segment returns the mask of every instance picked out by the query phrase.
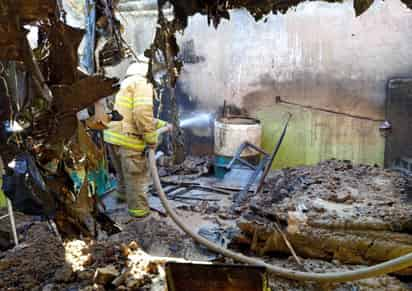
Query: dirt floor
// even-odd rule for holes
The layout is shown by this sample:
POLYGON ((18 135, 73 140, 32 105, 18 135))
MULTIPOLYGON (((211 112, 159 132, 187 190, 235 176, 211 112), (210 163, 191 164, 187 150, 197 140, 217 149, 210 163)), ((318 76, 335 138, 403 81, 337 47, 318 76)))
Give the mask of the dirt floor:
MULTIPOLYGON (((412 214, 409 193, 408 179, 398 173, 367 166, 356 166, 347 162, 327 161, 315 167, 307 167, 273 172, 266 193, 253 198, 241 208, 243 212, 230 214, 231 197, 193 189, 192 194, 211 199, 207 201, 189 201, 184 199, 173 202, 179 214, 187 220, 192 228, 202 232, 223 245, 238 249, 249 255, 262 257, 269 262, 299 270, 322 272, 356 268, 385 259, 373 254, 354 256, 351 248, 326 252, 325 246, 333 250, 334 243, 319 245, 311 229, 323 240, 322 231, 334 234, 340 232, 345 239, 348 230, 357 232, 360 241, 367 239, 373 229, 375 233, 385 232, 389 240, 396 234, 398 243, 395 255, 407 251, 412 241, 404 237, 412 233, 411 228, 412 214), (274 233, 267 227, 276 219, 298 254, 302 264, 297 264, 283 243, 269 244, 263 234, 253 239, 257 232, 250 226, 258 225, 268 233, 274 233), (312 238, 311 246, 303 248, 300 242, 312 238), (300 229, 303 220, 304 230, 292 231, 293 227, 300 229)), ((151 197, 151 205, 156 210, 147 220, 139 221, 128 217, 123 204, 117 203, 111 195, 104 200, 108 214, 122 227, 122 232, 109 237, 102 236, 99 240, 74 240, 61 242, 53 233, 46 222, 35 221, 30 217, 18 215, 18 227, 21 245, 11 250, 0 252, 0 290, 165 290, 166 283, 165 262, 178 260, 231 262, 201 248, 174 226, 170 219, 163 216, 156 197, 151 197)), ((321 284, 296 282, 269 275, 269 284, 272 290, 408 290, 408 276, 387 276, 341 284, 321 284)), ((376 233, 374 244, 378 247, 380 237, 376 233)), ((1 225, 0 230, 9 226, 6 220, 1 225)))

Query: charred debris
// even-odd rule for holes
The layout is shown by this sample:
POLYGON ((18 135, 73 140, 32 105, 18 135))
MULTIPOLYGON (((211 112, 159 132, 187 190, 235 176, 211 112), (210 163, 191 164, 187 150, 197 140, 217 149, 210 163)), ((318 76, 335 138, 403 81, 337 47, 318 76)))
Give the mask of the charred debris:
MULTIPOLYGON (((2 33, 1 66, 1 119, 2 123, 0 143, 1 153, 6 173, 3 187, 17 209, 29 214, 45 215, 47 219, 55 219, 59 230, 64 234, 77 236, 81 234, 94 236, 96 231, 93 221, 100 218, 106 227, 111 224, 109 219, 102 218, 102 214, 98 211, 95 193, 86 177, 106 166, 103 146, 94 141, 99 134, 87 126, 92 119, 82 123, 77 118, 78 112, 92 105, 101 98, 115 94, 118 88, 118 79, 104 77, 103 66, 98 73, 87 74, 79 69, 78 48, 85 31, 65 25, 65 14, 61 7, 61 3, 54 1, 21 1, 17 4, 13 1, 1 1, 1 29, 2 33), (37 27, 38 33, 37 49, 32 50, 26 37, 28 25, 37 27), (13 170, 6 165, 14 165, 13 170)), ((100 1, 97 6, 97 35, 107 41, 94 61, 94 49, 85 53, 99 66, 108 64, 108 55, 114 63, 127 53, 120 35, 120 23, 114 16, 114 3, 110 1, 100 1)), ((110 231, 116 231, 112 225, 110 231)))
MULTIPOLYGON (((91 185, 86 177, 108 166, 101 140, 92 117, 85 122, 79 122, 75 114, 86 108, 92 108, 94 103, 105 97, 114 95, 118 88, 118 80, 105 77, 104 66, 116 64, 133 53, 122 38, 120 22, 115 16, 117 1, 96 1, 96 26, 86 27, 86 31, 68 26, 65 22, 66 15, 61 1, 21 1, 17 4, 11 1, 3 0, 1 4, 1 84, 2 88, 0 117, 3 124, 0 142, 3 163, 8 166, 13 160, 17 166, 14 171, 5 166, 7 180, 3 181, 9 196, 13 197, 17 191, 27 194, 21 201, 13 201, 23 210, 29 212, 39 209, 48 217, 56 219, 58 228, 73 234, 95 234, 89 222, 99 217, 96 196, 90 193, 91 185), (78 48, 85 34, 88 42, 84 51, 87 66, 85 70, 79 70, 78 48), (32 50, 27 39, 27 25, 35 26, 38 30, 37 46, 32 50), (20 175, 17 167, 21 165, 25 166, 20 175), (82 173, 80 177, 74 178, 74 171, 82 173), (18 125, 22 130, 9 130, 18 125), (31 175, 24 176, 26 169, 31 175), (27 210, 28 205, 36 205, 27 210)), ((176 100, 173 89, 182 66, 178 57, 179 50, 174 33, 185 30, 188 17, 197 13, 205 14, 214 26, 218 25, 221 18, 229 18, 229 9, 244 7, 258 20, 270 13, 282 13, 302 1, 171 1, 174 11, 174 20, 168 20, 162 11, 167 2, 158 1, 158 25, 153 44, 146 54, 151 60, 151 67, 161 67, 165 73, 164 83, 157 83, 150 69, 148 75, 158 92, 162 86, 171 88, 171 95, 173 123, 178 126, 178 116, 176 100)), ((172 140, 176 161, 180 162, 184 160, 182 133, 177 129, 172 140)), ((355 1, 356 14, 361 14, 373 1, 355 1)))
MULTIPOLYGON (((105 76, 105 68, 135 55, 121 36, 121 25, 115 15, 117 0, 99 0, 96 4, 96 26, 83 30, 67 26, 61 1, 14 1, 0 0, 0 93, 0 152, 4 171, 3 188, 16 210, 29 215, 37 215, 56 223, 58 232, 64 238, 97 238, 104 232, 110 239, 103 241, 85 240, 62 243, 46 229, 30 229, 27 235, 33 241, 34 249, 26 248, 17 258, 9 254, 0 260, 0 271, 5 275, 1 287, 21 284, 29 289, 48 281, 56 288, 76 287, 131 290, 154 284, 165 284, 165 259, 149 257, 141 248, 154 251, 154 242, 163 242, 167 249, 162 255, 185 256, 187 249, 197 249, 191 241, 169 225, 159 222, 165 214, 154 189, 150 189, 152 210, 158 213, 160 218, 152 219, 151 225, 141 229, 132 223, 123 222, 123 231, 117 226, 116 211, 106 211, 100 197, 105 194, 98 184, 110 184, 109 165, 100 131, 104 126, 95 116, 93 105, 101 99, 115 94, 119 88, 119 80, 105 76), (40 261, 28 262, 28 256, 45 256, 58 273, 53 275, 46 267, 36 276, 29 275, 40 261), (78 49, 84 35, 92 45, 84 49, 87 68, 80 71, 78 49), (38 31, 37 47, 33 50, 27 38, 27 26, 37 27, 38 31), (67 267, 63 252, 73 259, 77 269, 67 267), (86 109, 89 118, 79 121, 76 113, 86 109), (130 241, 140 239, 139 244, 130 241)), ((268 261, 275 261, 273 254, 284 259, 281 263, 299 271, 347 270, 355 266, 375 264, 412 252, 412 205, 406 202, 411 199, 411 181, 409 175, 372 166, 355 165, 348 161, 329 160, 315 166, 273 171, 267 178, 263 187, 255 185, 243 192, 246 198, 233 205, 231 197, 245 189, 240 186, 219 183, 206 177, 212 170, 211 158, 184 157, 182 131, 176 130, 172 139, 174 159, 159 158, 162 182, 169 197, 179 211, 203 216, 201 223, 207 222, 214 227, 199 230, 204 236, 249 255, 265 257, 268 261), (195 195, 196 191, 204 191, 205 195, 195 195)), ((245 7, 257 21, 272 13, 282 13, 304 1, 160 1, 158 5, 158 24, 153 44, 144 54, 151 59, 148 77, 162 100, 161 88, 169 87, 173 111, 172 122, 179 128, 178 110, 174 88, 182 66, 175 34, 186 29, 189 17, 198 13, 206 15, 210 24, 217 27, 222 19, 230 19, 228 10, 245 7), (167 4, 173 7, 174 19, 167 18, 163 12, 167 4)), ((376 288, 406 290, 406 285, 394 277, 385 276, 376 280, 331 286, 345 290, 376 288)), ((269 285, 276 290, 318 290, 319 286, 309 283, 297 286, 292 282, 272 278, 269 285)), ((368 9, 373 0, 354 0, 354 10, 358 16, 368 9)), ((394 275, 407 279, 412 273, 410 268, 394 275)), ((208 253, 202 257, 224 262, 224 258, 208 253)), ((412 2, 401 0, 411 9, 412 2)))

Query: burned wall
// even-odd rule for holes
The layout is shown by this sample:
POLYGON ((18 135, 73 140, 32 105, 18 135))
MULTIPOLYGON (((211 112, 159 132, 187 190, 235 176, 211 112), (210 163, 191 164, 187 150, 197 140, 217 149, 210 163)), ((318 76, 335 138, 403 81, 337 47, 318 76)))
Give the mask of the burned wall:
MULTIPOLYGON (((304 105, 376 119, 384 119, 386 88, 387 81, 392 78, 412 75, 412 44, 409 40, 412 35, 412 12, 400 0, 376 1, 361 17, 355 17, 353 1, 347 0, 342 3, 306 2, 282 15, 271 15, 257 22, 244 10, 231 11, 231 21, 223 20, 217 29, 208 26, 206 17, 198 15, 190 18, 187 30, 177 36, 185 64, 177 86, 179 99, 183 114, 195 111, 217 111, 225 99, 230 104, 245 108, 251 115, 262 119, 264 128, 263 145, 267 150, 271 150, 279 134, 284 115, 288 111, 294 114, 286 138, 275 163, 276 167, 315 163, 321 160, 335 157, 365 163, 383 163, 384 139, 378 132, 380 121, 371 121, 315 110, 275 103, 276 97, 304 105)), ((156 22, 155 10, 142 10, 122 13, 127 38, 138 53, 148 47, 153 36, 156 22)), ((213 150, 210 131, 197 130, 190 133, 192 137, 201 136, 202 151, 213 150), (203 139, 210 135, 208 142, 203 139)))
POLYGON ((333 157, 367 163, 383 164, 384 141, 378 130, 380 121, 371 121, 275 103, 276 96, 297 103, 374 119, 384 119, 385 89, 389 78, 412 75, 412 44, 409 40, 412 35, 412 12, 399 0, 387 1, 375 1, 372 7, 359 17, 355 17, 352 1, 345 1, 342 5, 319 2, 306 2, 289 11, 284 15, 272 15, 257 23, 245 10, 231 11, 231 21, 225 21, 216 29, 207 25, 206 17, 193 16, 186 31, 179 39, 180 43, 192 42, 195 54, 204 60, 197 63, 185 64, 180 81, 185 92, 197 101, 204 110, 216 110, 225 100, 246 109, 253 115, 262 119, 264 127, 264 146, 269 151, 274 144, 285 112, 290 110, 294 117, 276 166, 316 163, 320 160, 333 157))
POLYGON ((206 60, 202 63, 185 65, 181 80, 190 94, 198 97, 205 104, 214 107, 224 98, 242 106, 261 108, 273 103, 275 95, 282 96, 293 101, 377 118, 382 117, 386 82, 389 77, 409 74, 412 69, 409 60, 412 55, 411 45, 408 40, 412 35, 412 12, 398 0, 391 1, 376 1, 371 8, 359 17, 355 18, 351 1, 347 1, 343 4, 331 4, 320 2, 306 2, 282 15, 267 17, 264 21, 256 22, 247 12, 240 10, 231 13, 231 21, 225 21, 216 29, 208 26, 205 18, 201 16, 193 17, 187 29, 181 38, 181 42, 193 40, 196 54, 203 56, 206 60))

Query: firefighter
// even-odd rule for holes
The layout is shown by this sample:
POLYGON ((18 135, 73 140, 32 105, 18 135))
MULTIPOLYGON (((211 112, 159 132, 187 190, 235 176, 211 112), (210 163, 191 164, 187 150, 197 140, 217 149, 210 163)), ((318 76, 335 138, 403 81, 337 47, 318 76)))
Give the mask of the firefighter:
POLYGON ((166 122, 154 118, 153 113, 153 89, 145 77, 148 70, 147 58, 139 57, 140 61, 130 65, 126 73, 126 77, 121 84, 121 87, 115 98, 115 108, 124 118, 120 121, 111 121, 104 133, 104 138, 105 142, 110 144, 110 154, 112 158, 115 169, 118 175, 118 193, 120 197, 126 196, 129 215, 138 218, 144 218, 150 214, 150 210, 147 199, 147 194, 150 178, 147 160, 145 154, 145 148, 156 148, 158 141, 158 135, 156 130, 166 126, 168 130, 172 130, 172 126, 166 122))

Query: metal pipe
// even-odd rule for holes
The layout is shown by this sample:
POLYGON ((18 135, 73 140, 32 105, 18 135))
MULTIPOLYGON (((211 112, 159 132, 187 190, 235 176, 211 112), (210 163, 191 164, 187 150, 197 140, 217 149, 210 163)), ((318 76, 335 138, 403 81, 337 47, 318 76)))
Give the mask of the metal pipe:
POLYGON ((259 259, 248 257, 244 255, 224 248, 202 237, 189 228, 178 216, 169 204, 167 197, 163 191, 157 169, 154 150, 149 149, 149 163, 154 185, 157 191, 163 206, 167 213, 177 225, 181 229, 199 243, 205 245, 208 249, 243 263, 265 267, 268 271, 282 277, 294 280, 305 281, 332 282, 342 282, 351 281, 378 276, 398 271, 412 266, 412 252, 397 258, 372 266, 361 268, 356 270, 335 272, 322 273, 304 272, 288 269, 267 263, 259 259))
POLYGON ((17 245, 18 247, 18 238, 16 228, 14 215, 11 201, 8 198, 7 200, 7 204, 8 210, 11 226, 13 238, 16 247, 17 245))

